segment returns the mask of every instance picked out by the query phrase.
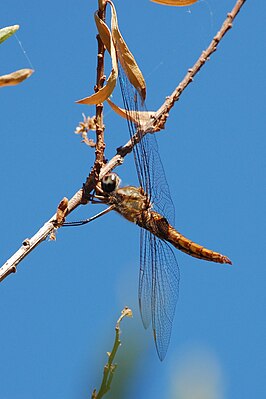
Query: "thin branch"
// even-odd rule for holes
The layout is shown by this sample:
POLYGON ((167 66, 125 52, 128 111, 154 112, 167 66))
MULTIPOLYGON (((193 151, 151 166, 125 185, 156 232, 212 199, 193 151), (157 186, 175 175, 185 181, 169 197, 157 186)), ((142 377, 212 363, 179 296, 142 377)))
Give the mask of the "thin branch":
MULTIPOLYGON (((43 241, 53 233, 54 233, 56 229, 57 217, 57 213, 55 213, 38 231, 35 235, 30 238, 26 238, 23 242, 21 246, 5 263, 0 270, 0 282, 6 278, 10 274, 16 272, 17 265, 36 247, 43 241)), ((72 212, 74 209, 82 203, 83 190, 81 188, 71 199, 68 203, 68 213, 72 212)))
MULTIPOLYGON (((105 149, 104 133, 103 112, 103 104, 96 104, 96 114, 95 118, 96 134, 95 159, 94 166, 86 181, 84 185, 84 198, 88 198, 88 194, 93 190, 99 180, 99 176, 101 169, 105 163, 104 151, 105 149)), ((98 92, 103 86, 105 80, 104 69, 104 61, 105 47, 101 39, 99 33, 97 36, 98 47, 97 66, 95 92, 98 92)), ((105 20, 106 10, 106 0, 98 0, 98 15, 100 19, 105 20)))
MULTIPOLYGON (((193 78, 199 71, 209 58, 216 50, 218 45, 228 30, 232 27, 232 23, 246 0, 237 0, 232 10, 227 16, 220 29, 214 37, 206 50, 204 50, 192 68, 190 68, 184 78, 155 114, 151 120, 143 126, 142 137, 149 132, 159 131, 163 128, 168 117, 169 112, 175 103, 178 100, 185 89, 193 80, 193 78)), ((32 250, 49 236, 58 227, 55 213, 31 239, 24 240, 21 247, 0 269, 0 282, 10 274, 16 271, 17 264, 26 257, 32 250)), ((124 157, 132 151, 133 147, 140 139, 137 135, 134 141, 130 140, 122 147, 117 150, 117 154, 105 165, 98 171, 99 181, 105 175, 112 170, 123 163, 124 157)), ((87 203, 88 194, 95 188, 96 167, 94 166, 85 184, 85 189, 80 189, 71 199, 68 206, 67 215, 80 205, 87 203)), ((100 139, 98 136, 98 150, 103 151, 104 149, 100 139)), ((100 162, 104 161, 103 152, 97 158, 100 162)), ((101 3, 106 4, 102 0, 101 3)), ((104 133, 101 131, 100 135, 104 133)))
MULTIPOLYGON (((105 148, 104 135, 103 112, 103 104, 96 104, 96 115, 95 119, 96 131, 96 146, 95 155, 96 157, 94 167, 96 175, 98 176, 102 167, 104 163, 104 152, 105 148)), ((95 92, 97 92, 103 87, 105 79, 104 70, 104 59, 105 47, 101 39, 99 34, 97 35, 98 49, 98 55, 96 81, 95 92)), ((101 5, 103 7, 98 11, 98 15, 101 20, 105 20, 106 7, 106 3, 104 4, 99 4, 99 9, 101 5)))
POLYGON ((200 70, 205 63, 209 60, 211 55, 217 50, 218 45, 226 33, 232 28, 232 24, 235 18, 244 4, 246 0, 237 0, 237 1, 231 12, 227 14, 227 17, 223 23, 220 29, 214 37, 211 42, 207 49, 203 51, 198 59, 192 68, 188 69, 186 76, 184 78, 165 102, 157 111, 155 117, 157 128, 157 130, 155 126, 155 131, 160 130, 164 125, 168 117, 169 112, 174 105, 176 101, 178 101, 182 93, 188 85, 192 82, 194 77, 200 70))
POLYGON ((116 324, 115 333, 115 339, 112 351, 107 353, 108 357, 108 361, 104 368, 102 381, 101 386, 98 392, 94 390, 91 397, 93 399, 101 399, 110 389, 115 369, 116 369, 117 365, 113 363, 117 352, 121 344, 120 337, 120 323, 124 317, 132 317, 132 311, 126 306, 122 311, 120 316, 116 324))

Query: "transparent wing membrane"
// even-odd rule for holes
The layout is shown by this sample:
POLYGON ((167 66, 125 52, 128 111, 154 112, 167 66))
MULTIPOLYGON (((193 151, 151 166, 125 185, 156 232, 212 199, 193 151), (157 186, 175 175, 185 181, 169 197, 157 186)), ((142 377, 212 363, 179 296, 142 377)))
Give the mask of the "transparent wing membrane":
MULTIPOLYGON (((179 269, 175 256, 173 252, 166 242, 158 238, 149 231, 141 228, 140 241, 140 264, 139 287, 139 303, 142 320, 145 328, 152 324, 157 352, 160 359, 163 360, 166 354, 170 339, 172 326, 179 289, 179 269)), ((133 150, 137 173, 140 185, 148 196, 153 205, 153 209, 162 215, 174 226, 174 207, 160 157, 156 138, 154 134, 148 133, 134 146, 133 150)), ((134 140, 135 135, 142 136, 142 124, 140 111, 146 111, 145 106, 139 94, 129 82, 120 65, 119 70, 120 85, 125 108, 129 116, 127 120, 131 139, 134 140), (134 116, 135 122, 130 117, 130 113, 134 116), (139 119, 135 117, 139 114, 139 119)))
MULTIPOLYGON (((154 205, 154 209, 161 214, 168 220, 170 224, 174 225, 175 214, 174 207, 171 197, 169 187, 165 175, 164 169, 160 158, 157 141, 154 133, 147 133, 139 143, 134 146, 133 150, 137 173, 140 184, 154 205)), ((128 80, 120 65, 119 68, 119 76, 122 95, 125 109, 135 117, 138 112, 147 112, 145 105, 140 96, 128 80)), ((135 123, 129 117, 127 120, 131 139, 134 140, 134 136, 137 132, 141 137, 142 130, 141 129, 142 122, 140 117, 135 123)))

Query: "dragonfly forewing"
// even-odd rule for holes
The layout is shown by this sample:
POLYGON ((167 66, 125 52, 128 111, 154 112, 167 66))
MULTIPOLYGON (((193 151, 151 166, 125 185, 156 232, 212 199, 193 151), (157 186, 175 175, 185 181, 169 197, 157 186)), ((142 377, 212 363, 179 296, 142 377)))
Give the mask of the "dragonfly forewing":
MULTIPOLYGON (((175 212, 174 205, 171 198, 170 191, 166 178, 162 162, 159 153, 157 140, 154 133, 146 133, 141 139, 133 148, 133 152, 134 156, 137 173, 140 185, 143 188, 149 199, 153 204, 154 209, 162 215, 174 226, 175 212)), ((142 111, 147 112, 145 105, 137 91, 132 87, 120 65, 119 72, 120 84, 124 105, 127 110, 129 117, 127 120, 131 139, 133 140, 136 134, 142 135, 143 124, 140 116, 139 119, 135 116, 141 115, 142 111), (134 119, 130 118, 131 112, 134 116, 134 119)))

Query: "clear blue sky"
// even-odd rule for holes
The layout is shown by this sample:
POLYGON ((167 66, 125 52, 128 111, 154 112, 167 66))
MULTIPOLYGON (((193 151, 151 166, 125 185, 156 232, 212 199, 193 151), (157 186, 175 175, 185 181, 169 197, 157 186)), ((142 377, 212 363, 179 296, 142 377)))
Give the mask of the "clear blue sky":
MULTIPOLYGON (((0 397, 4 399, 89 398, 93 388, 98 387, 107 352, 113 345, 114 326, 122 308, 127 305, 133 309, 134 318, 125 320, 122 325, 122 346, 117 360, 119 364, 114 383, 123 378, 108 397, 133 399, 154 398, 188 399, 204 391, 200 398, 223 399, 265 398, 266 351, 265 286, 266 277, 265 256, 266 150, 265 91, 265 19, 266 5, 262 2, 247 1, 229 33, 220 45, 218 50, 185 92, 172 112, 165 129, 158 134, 161 156, 176 209, 176 228, 191 239, 229 256, 233 263, 232 267, 217 265, 194 259, 176 251, 181 273, 180 294, 168 354, 163 364, 158 360, 150 330, 145 331, 141 323, 137 300, 139 257, 139 229, 115 214, 109 214, 85 227, 60 230, 56 242, 45 242, 19 265, 17 274, 9 276, 1 285, 0 298, 1 336, 0 397)), ((74 101, 92 93, 95 81, 96 47, 93 13, 98 1, 63 1, 3 0, 1 4, 0 27, 15 24, 21 25, 18 35, 36 71, 30 79, 17 87, 2 88, 0 92, 1 116, 1 230, 0 251, 2 263, 52 215, 63 196, 71 197, 81 186, 94 162, 94 154, 73 133, 84 113, 94 115, 94 108, 78 105, 74 101)), ((209 42, 234 4, 234 0, 223 2, 216 0, 202 1, 189 8, 172 8, 160 6, 143 0, 117 0, 116 4, 121 29, 145 76, 148 88, 147 107, 155 110, 173 89, 209 42)), ((30 66, 14 37, 0 46, 0 74, 30 66)), ((122 125, 107 106, 106 117, 107 157, 113 157, 116 148, 128 140, 126 123, 122 125)), ((118 170, 125 184, 137 184, 131 157, 127 157, 123 166, 118 170)), ((95 205, 84 207, 70 216, 74 220, 94 214, 101 209, 95 205)))

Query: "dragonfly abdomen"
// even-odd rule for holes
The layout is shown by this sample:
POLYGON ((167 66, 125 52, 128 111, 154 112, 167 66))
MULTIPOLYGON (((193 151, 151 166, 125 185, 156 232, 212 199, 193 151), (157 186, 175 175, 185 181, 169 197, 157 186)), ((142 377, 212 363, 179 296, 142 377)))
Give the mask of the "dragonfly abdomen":
POLYGON ((214 262, 219 263, 223 263, 232 264, 231 260, 227 257, 217 252, 208 249, 198 244, 187 238, 180 233, 173 227, 171 226, 165 218, 158 213, 153 211, 151 212, 145 212, 146 214, 145 223, 141 226, 146 228, 154 234, 160 238, 169 242, 176 248, 182 251, 191 256, 205 260, 214 262))
POLYGON ((167 240, 175 247, 188 254, 194 257, 214 262, 232 264, 231 260, 227 257, 217 252, 208 249, 198 244, 187 238, 180 233, 175 230, 170 224, 168 230, 170 239, 167 240))

